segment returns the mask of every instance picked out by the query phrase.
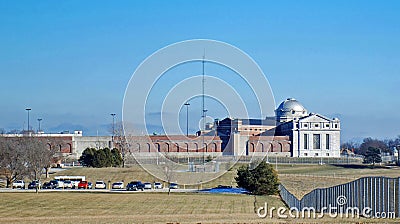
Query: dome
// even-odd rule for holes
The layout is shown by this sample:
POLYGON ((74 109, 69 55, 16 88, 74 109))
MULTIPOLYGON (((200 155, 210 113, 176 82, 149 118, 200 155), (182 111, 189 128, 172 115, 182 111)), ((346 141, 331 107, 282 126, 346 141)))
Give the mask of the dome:
POLYGON ((308 113, 306 109, 295 99, 293 98, 288 98, 280 104, 276 110, 276 116, 278 121, 281 122, 285 122, 291 120, 295 120, 298 118, 306 116, 308 113))

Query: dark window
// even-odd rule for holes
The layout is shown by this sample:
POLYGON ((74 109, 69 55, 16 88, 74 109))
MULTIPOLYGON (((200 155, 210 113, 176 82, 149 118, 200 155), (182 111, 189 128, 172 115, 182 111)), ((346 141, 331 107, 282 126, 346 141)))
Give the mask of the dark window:
POLYGON ((319 149, 321 148, 320 145, 321 144, 320 139, 320 134, 313 134, 313 149, 319 149))
POLYGON ((326 134, 326 149, 329 149, 330 147, 330 135, 328 134, 326 134))
POLYGON ((308 134, 304 134, 304 149, 308 149, 308 134))

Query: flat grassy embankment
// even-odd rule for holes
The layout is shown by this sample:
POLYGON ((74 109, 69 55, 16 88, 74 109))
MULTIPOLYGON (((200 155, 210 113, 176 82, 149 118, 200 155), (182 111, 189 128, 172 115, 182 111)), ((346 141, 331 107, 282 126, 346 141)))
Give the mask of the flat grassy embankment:
POLYGON ((260 218, 255 214, 254 209, 268 203, 268 208, 285 206, 277 196, 258 196, 254 207, 254 196, 246 195, 221 195, 213 194, 173 193, 169 195, 165 193, 91 193, 69 191, 71 192, 42 192, 38 194, 26 192, 0 193, 1 200, 0 207, 0 223, 27 223, 31 224, 48 223, 145 223, 339 223, 379 223, 386 222, 398 223, 397 219, 384 219, 331 218, 327 216, 321 219, 303 218, 295 219, 291 218, 279 219, 275 210, 273 217, 260 218))
MULTIPOLYGON (((400 220, 360 219, 335 219, 327 217, 320 219, 278 219, 275 213, 274 218, 260 219, 254 212, 254 208, 262 207, 266 201, 269 207, 275 207, 284 206, 278 196, 269 196, 257 197, 256 204, 252 195, 226 195, 191 193, 178 193, 174 192, 170 195, 163 193, 144 193, 140 192, 130 193, 95 193, 71 191, 67 192, 47 192, 43 191, 38 194, 30 192, 0 192, 0 223, 149 223, 269 223, 273 222, 286 223, 372 223, 392 222, 396 223, 400 220)), ((299 197, 317 187, 326 187, 350 181, 363 176, 382 176, 397 177, 399 173, 399 168, 377 168, 373 169, 362 166, 351 166, 347 167, 330 165, 278 165, 279 178, 283 184, 299 197)), ((104 168, 100 169, 88 168, 74 168, 65 170, 51 175, 85 175, 89 181, 104 180, 104 181, 137 180, 152 182, 157 180, 138 166, 128 168, 104 168)), ((227 185, 236 185, 234 179, 237 169, 233 169, 219 178, 201 186, 204 187, 214 187, 220 184, 227 185)))
MULTIPOLYGON (((0 223, 186 223, 224 223, 231 223, 258 222, 262 221, 254 212, 254 197, 247 195, 223 195, 172 193, 170 196, 165 193, 93 193, 63 192, 42 192, 38 194, 32 193, 0 193, 1 198, 0 209, 0 223)), ((278 197, 274 196, 258 197, 257 207, 267 202, 271 206, 284 206, 278 197)))

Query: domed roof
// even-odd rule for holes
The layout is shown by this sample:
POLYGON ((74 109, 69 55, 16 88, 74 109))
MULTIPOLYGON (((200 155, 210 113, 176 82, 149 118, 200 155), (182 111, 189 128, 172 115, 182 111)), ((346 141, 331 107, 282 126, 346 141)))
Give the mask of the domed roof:
POLYGON ((292 98, 288 98, 280 104, 276 110, 276 115, 278 120, 281 120, 281 118, 286 118, 290 120, 294 118, 302 117, 307 115, 308 112, 307 111, 296 99, 292 98))

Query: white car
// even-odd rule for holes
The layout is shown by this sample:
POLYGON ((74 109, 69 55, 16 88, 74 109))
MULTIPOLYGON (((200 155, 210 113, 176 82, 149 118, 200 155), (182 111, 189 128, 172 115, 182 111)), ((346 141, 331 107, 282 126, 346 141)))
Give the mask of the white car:
POLYGON ((157 183, 154 183, 154 188, 157 189, 162 189, 163 188, 163 184, 159 182, 155 182, 157 183))
POLYGON ((144 182, 144 189, 152 189, 152 187, 151 183, 146 182, 145 184, 144 182))
POLYGON ((68 180, 65 180, 63 183, 63 187, 66 188, 71 188, 72 189, 74 185, 73 185, 72 181, 68 180))
POLYGON ((22 180, 18 180, 14 182, 13 182, 12 186, 13 190, 14 188, 18 188, 25 189, 25 182, 22 180))
POLYGON ((104 181, 96 181, 95 185, 95 189, 106 189, 106 185, 104 181))
POLYGON ((112 189, 124 189, 124 183, 122 182, 116 182, 112 184, 112 189))

